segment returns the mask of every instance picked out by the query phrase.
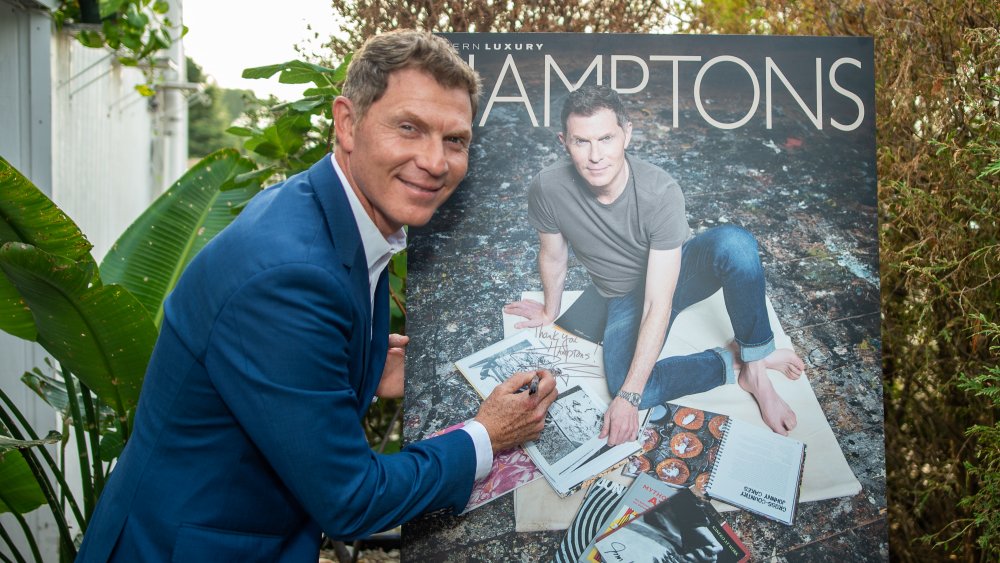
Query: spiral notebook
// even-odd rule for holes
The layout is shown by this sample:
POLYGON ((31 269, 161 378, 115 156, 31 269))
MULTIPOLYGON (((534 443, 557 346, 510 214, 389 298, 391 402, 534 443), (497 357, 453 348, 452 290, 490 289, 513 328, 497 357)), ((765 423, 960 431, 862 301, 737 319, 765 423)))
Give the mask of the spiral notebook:
POLYGON ((789 525, 794 521, 805 455, 805 443, 744 422, 730 418, 723 424, 721 444, 704 491, 711 497, 789 525))

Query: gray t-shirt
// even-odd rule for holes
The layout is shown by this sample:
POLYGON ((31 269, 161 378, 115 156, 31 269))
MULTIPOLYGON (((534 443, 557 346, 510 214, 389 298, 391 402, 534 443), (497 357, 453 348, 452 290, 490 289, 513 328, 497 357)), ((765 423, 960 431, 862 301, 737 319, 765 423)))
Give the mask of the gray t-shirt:
POLYGON ((627 294, 645 279, 649 249, 666 250, 677 248, 688 238, 690 231, 686 218, 684 196, 676 181, 665 171, 638 158, 626 157, 631 173, 626 189, 615 201, 607 205, 600 203, 576 172, 571 160, 567 158, 545 168, 534 178, 529 191, 529 223, 541 233, 561 233, 572 247, 576 256, 587 270, 600 293, 608 298, 627 294))

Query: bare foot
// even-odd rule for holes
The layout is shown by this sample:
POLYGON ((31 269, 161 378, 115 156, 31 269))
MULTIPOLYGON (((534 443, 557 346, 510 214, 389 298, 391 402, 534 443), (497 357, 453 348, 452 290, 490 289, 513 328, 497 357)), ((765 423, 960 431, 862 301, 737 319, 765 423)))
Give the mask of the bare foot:
MULTIPOLYGON (((793 350, 780 348, 775 350, 765 357, 763 361, 767 369, 771 369, 781 372, 788 378, 796 381, 801 375, 804 370, 804 363, 793 350)), ((739 374, 744 364, 740 358, 740 351, 739 346, 734 340, 726 346, 732 352, 734 360, 734 371, 739 374)))
POLYGON ((774 432, 786 436, 797 424, 796 415, 792 410, 777 393, 767 376, 765 359, 744 363, 739 371, 738 382, 741 387, 755 398, 764 421, 774 432))
POLYGON ((804 362, 790 349, 779 348, 775 350, 764 359, 766 368, 778 371, 784 374, 789 379, 796 380, 800 377, 804 369, 804 362))

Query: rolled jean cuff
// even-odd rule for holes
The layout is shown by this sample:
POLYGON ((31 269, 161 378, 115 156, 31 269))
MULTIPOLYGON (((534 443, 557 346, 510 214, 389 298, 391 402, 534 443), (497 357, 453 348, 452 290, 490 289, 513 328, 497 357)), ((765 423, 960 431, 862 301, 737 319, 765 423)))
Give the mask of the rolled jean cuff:
POLYGON ((724 384, 732 384, 736 383, 737 379, 734 368, 734 359, 731 351, 725 348, 714 348, 710 350, 717 354, 723 362, 724 366, 724 384))
POLYGON ((738 341, 740 348, 740 355, 743 362, 762 360, 776 350, 773 337, 764 343, 759 345, 746 345, 738 341))

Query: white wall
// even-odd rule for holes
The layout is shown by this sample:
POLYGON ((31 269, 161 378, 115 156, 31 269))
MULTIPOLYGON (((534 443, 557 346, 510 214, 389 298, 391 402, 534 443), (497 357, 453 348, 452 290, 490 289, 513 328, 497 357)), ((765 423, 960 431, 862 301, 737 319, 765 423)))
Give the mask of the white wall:
POLYGON ((159 176, 154 168, 152 158, 159 99, 142 97, 134 88, 146 81, 140 71, 117 64, 114 55, 106 50, 86 48, 67 33, 54 37, 52 102, 53 108, 53 199, 80 227, 94 246, 93 255, 99 262, 121 233, 150 203, 154 195, 154 177, 159 176))

